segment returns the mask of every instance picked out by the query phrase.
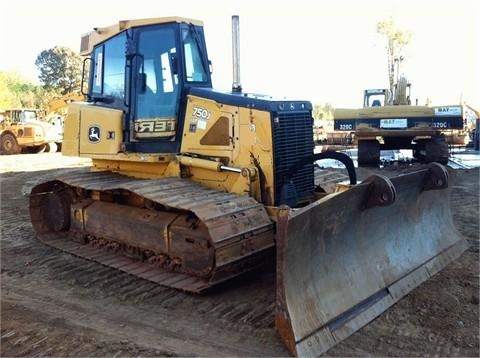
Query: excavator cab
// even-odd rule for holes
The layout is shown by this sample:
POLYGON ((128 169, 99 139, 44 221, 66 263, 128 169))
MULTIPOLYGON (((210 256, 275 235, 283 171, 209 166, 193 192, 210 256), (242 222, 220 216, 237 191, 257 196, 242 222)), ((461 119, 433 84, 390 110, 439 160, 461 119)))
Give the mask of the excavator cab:
POLYGON ((371 107, 378 107, 383 106, 388 104, 389 96, 389 91, 386 89, 366 89, 364 92, 364 108, 371 107))
POLYGON ((405 76, 401 76, 398 80, 394 85, 394 91, 393 95, 388 89, 368 89, 364 90, 364 101, 363 108, 384 106, 393 105, 411 105, 411 85, 408 81, 405 76))

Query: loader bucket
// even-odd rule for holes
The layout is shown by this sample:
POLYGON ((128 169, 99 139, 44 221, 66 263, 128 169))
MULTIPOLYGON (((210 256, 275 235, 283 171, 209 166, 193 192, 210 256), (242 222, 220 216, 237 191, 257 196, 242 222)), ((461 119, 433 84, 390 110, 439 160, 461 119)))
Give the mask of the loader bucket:
POLYGON ((425 169, 396 177, 390 180, 381 176, 373 176, 348 190, 322 199, 297 211, 284 207, 279 208, 277 219, 277 263, 276 328, 292 354, 298 356, 318 356, 368 323, 417 286, 458 257, 467 247, 466 241, 459 236, 454 227, 448 199, 448 177, 446 169, 439 164, 433 163, 425 169))

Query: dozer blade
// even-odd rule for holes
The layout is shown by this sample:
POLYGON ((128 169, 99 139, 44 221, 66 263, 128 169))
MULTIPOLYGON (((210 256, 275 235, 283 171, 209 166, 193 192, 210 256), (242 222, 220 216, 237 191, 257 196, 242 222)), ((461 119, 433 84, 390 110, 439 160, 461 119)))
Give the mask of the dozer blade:
POLYGON ((458 257, 467 247, 466 241, 459 236, 454 227, 448 199, 448 173, 440 164, 432 163, 428 168, 390 179, 375 175, 348 190, 323 199, 297 211, 284 207, 280 208, 277 217, 277 290, 276 326, 278 331, 293 356, 318 356, 368 323, 417 286, 458 257))

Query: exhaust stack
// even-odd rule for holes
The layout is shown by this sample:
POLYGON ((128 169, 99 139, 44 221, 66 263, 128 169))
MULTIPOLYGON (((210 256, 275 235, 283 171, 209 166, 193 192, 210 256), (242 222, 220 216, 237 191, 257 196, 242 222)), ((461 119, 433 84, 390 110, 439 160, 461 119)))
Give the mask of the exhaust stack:
POLYGON ((238 93, 242 92, 242 88, 240 80, 240 43, 239 39, 240 35, 239 30, 239 15, 232 15, 232 48, 233 70, 233 75, 232 92, 238 92, 238 93))

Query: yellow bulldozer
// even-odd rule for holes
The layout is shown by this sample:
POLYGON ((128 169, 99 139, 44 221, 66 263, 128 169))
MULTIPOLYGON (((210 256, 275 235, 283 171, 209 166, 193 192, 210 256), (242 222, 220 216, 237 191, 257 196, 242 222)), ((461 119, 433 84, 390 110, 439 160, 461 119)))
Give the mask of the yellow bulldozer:
POLYGON ((459 256, 466 248, 466 243, 454 229, 447 199, 448 173, 442 165, 435 163, 391 179, 376 174, 357 184, 355 169, 349 156, 335 152, 314 154, 312 106, 308 100, 277 99, 244 92, 240 83, 238 17, 232 17, 234 76, 232 89, 227 91, 213 89, 202 21, 176 17, 129 20, 107 27, 97 28, 82 38, 81 53, 89 58, 87 102, 71 102, 65 122, 63 155, 92 158, 93 168, 53 178, 34 187, 30 195, 30 216, 37 237, 46 244, 84 258, 187 293, 207 293, 221 283, 255 269, 261 269, 272 256, 276 258, 276 326, 279 334, 292 354, 301 356, 320 355, 373 319, 418 285, 459 256), (337 159, 347 166, 350 182, 339 184, 334 192, 327 193, 315 186, 314 163, 325 158, 337 159))

